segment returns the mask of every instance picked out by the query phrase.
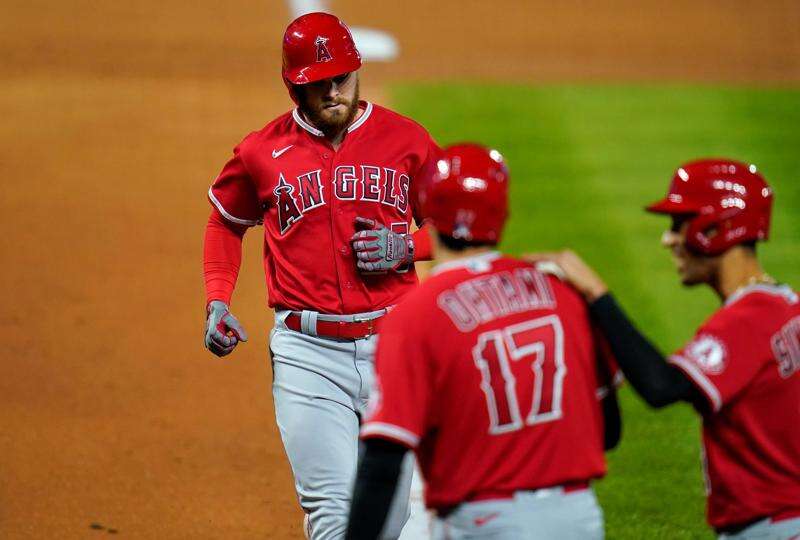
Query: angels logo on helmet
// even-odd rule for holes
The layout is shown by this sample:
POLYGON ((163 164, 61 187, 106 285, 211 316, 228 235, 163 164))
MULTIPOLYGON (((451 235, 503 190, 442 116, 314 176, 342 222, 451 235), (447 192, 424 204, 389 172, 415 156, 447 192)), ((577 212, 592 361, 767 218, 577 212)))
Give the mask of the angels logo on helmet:
POLYGON ((315 40, 316 48, 316 62, 325 62, 329 61, 333 59, 333 57, 328 49, 326 45, 328 38, 320 36, 317 36, 315 40))

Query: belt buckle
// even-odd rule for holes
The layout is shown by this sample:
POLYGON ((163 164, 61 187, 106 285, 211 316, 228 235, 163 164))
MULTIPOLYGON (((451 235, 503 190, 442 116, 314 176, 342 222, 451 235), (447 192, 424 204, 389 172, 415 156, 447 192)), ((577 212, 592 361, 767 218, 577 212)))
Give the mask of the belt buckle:
POLYGON ((368 325, 366 334, 356 339, 365 339, 371 337, 374 333, 375 326, 374 322, 377 318, 372 318, 353 316, 353 323, 367 323, 368 325))

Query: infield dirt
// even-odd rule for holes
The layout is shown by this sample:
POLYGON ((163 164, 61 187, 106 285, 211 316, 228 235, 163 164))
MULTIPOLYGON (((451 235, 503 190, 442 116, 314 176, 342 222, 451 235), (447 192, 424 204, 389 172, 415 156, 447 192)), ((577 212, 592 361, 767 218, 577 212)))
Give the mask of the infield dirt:
MULTIPOLYGON (((204 298, 201 265, 202 234, 208 211, 206 189, 238 140, 292 105, 279 78, 280 36, 290 16, 283 2, 207 2, 147 1, 127 3, 80 0, 59 2, 7 1, 0 27, 0 115, 0 170, 5 180, 0 202, 4 229, 0 275, 7 292, 0 316, 3 351, 0 366, 0 538, 84 538, 112 533, 134 538, 300 538, 301 514, 274 421, 266 340, 271 318, 266 305, 260 258, 260 230, 250 232, 233 308, 253 337, 230 357, 218 360, 203 349, 204 298)), ((469 78, 527 83, 563 81, 708 81, 753 84, 797 84, 800 80, 800 6, 797 2, 701 1, 592 3, 440 1, 371 2, 333 1, 330 7, 352 24, 389 30, 399 39, 402 53, 396 64, 365 66, 361 92, 370 100, 386 104, 385 83, 469 78)))

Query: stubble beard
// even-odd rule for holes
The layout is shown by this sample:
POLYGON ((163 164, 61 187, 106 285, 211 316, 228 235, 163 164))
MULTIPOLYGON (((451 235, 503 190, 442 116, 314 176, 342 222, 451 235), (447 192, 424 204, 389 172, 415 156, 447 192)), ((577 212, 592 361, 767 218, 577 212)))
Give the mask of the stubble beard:
POLYGON ((718 269, 718 265, 715 259, 697 254, 690 254, 682 258, 683 270, 680 275, 682 285, 689 287, 704 284, 713 286, 719 281, 718 269))

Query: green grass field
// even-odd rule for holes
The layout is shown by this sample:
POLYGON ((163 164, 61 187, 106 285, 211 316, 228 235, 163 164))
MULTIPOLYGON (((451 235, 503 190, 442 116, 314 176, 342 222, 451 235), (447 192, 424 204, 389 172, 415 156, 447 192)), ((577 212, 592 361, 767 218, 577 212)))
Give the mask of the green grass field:
MULTIPOLYGON (((600 271, 639 326, 666 352, 680 346, 719 304, 707 288, 689 290, 680 287, 667 253, 658 244, 667 220, 645 214, 641 206, 663 195, 675 166, 694 157, 728 156, 756 163, 776 191, 772 238, 760 251, 767 270, 778 279, 800 287, 800 91, 677 86, 563 86, 541 87, 451 84, 425 86, 405 86, 394 88, 394 106, 424 124, 442 145, 472 139, 493 146, 506 156, 512 175, 512 215, 502 246, 509 253, 566 247, 574 248, 600 271)), ((624 434, 620 447, 609 455, 609 476, 596 486, 607 518, 608 539, 670 539, 713 538, 704 520, 704 497, 699 458, 699 419, 690 407, 678 405, 653 413, 627 388, 622 391, 624 434)))

